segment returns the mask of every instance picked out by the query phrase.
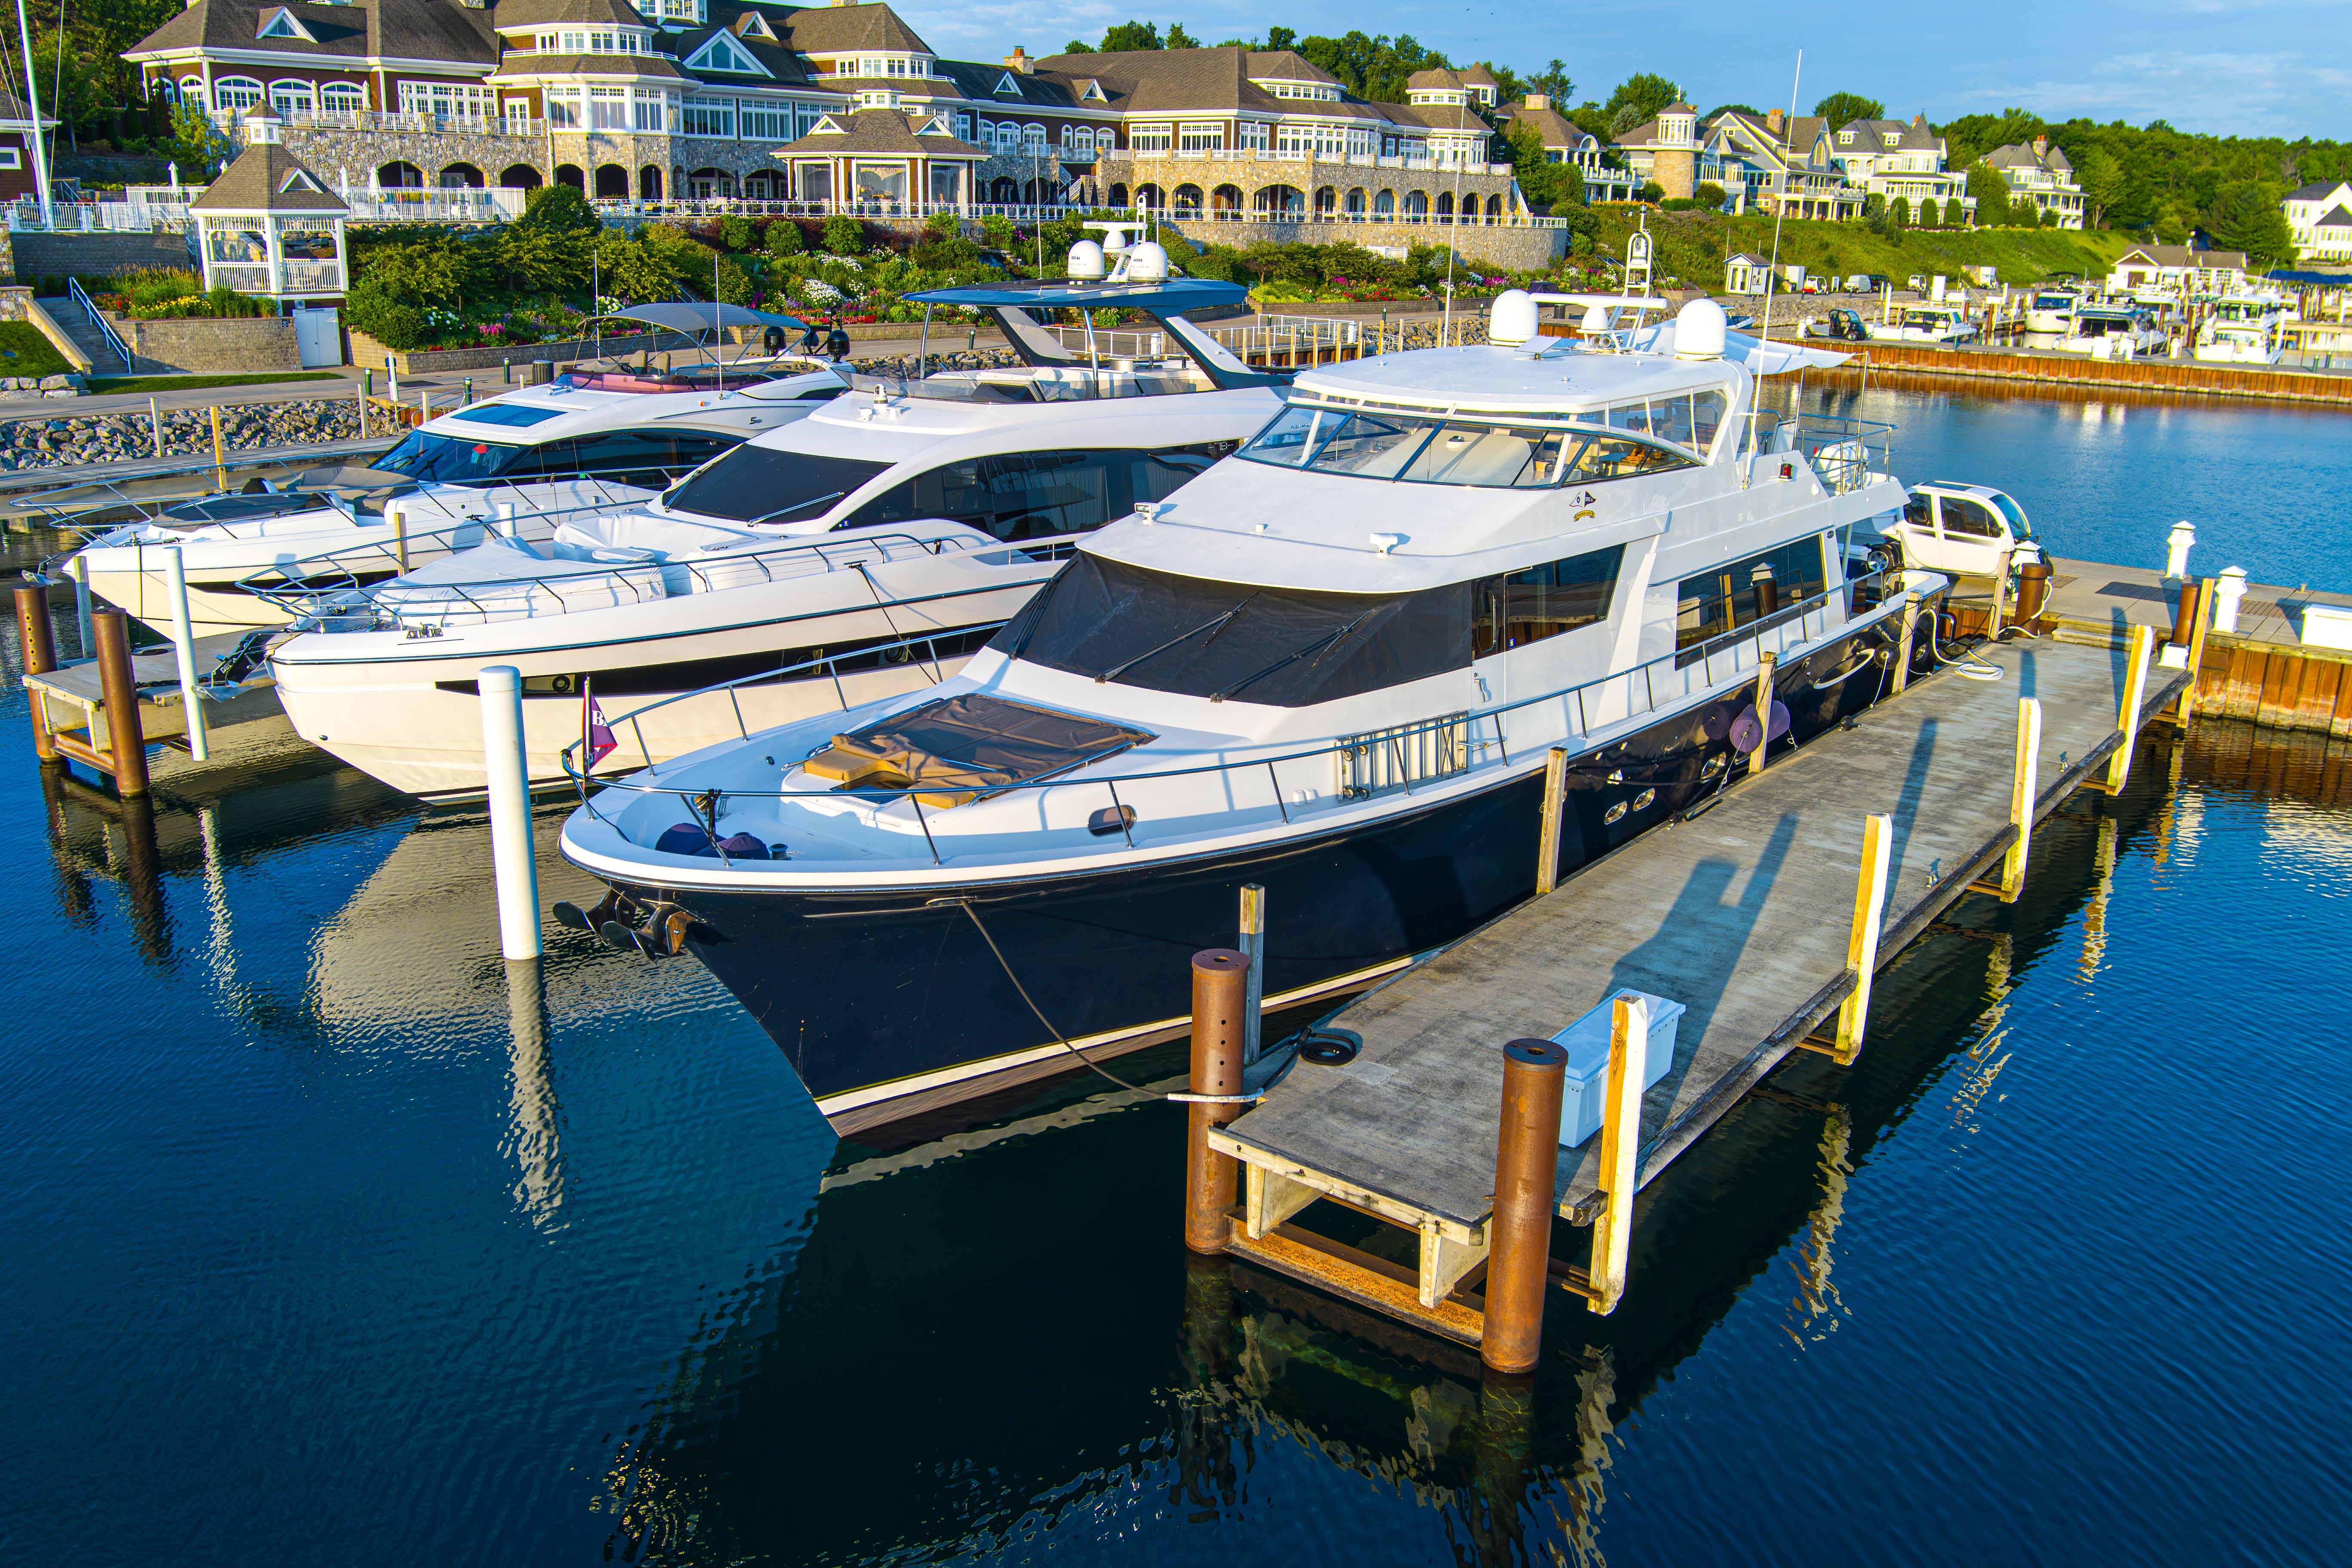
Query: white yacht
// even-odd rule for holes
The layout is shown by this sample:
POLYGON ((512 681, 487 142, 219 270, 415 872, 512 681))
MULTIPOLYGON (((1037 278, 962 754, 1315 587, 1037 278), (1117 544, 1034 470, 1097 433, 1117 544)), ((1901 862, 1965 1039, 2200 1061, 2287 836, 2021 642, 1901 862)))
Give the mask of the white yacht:
MULTIPOLYGON (((616 361, 579 364, 543 384, 500 394, 429 420, 365 468, 340 468, 297 477, 278 489, 215 496, 164 506, 157 514, 96 532, 77 552, 94 594, 155 628, 168 630, 173 611, 159 545, 181 548, 195 636, 283 626, 292 614, 287 593, 375 582, 483 540, 482 520, 502 507, 517 517, 524 538, 546 539, 558 514, 644 503, 679 476, 748 437, 786 426, 846 390, 847 376, 824 362, 796 356, 661 367, 649 357, 636 367, 616 361)), ((71 556, 47 564, 53 574, 71 556)))
POLYGON ((1250 371, 1181 313, 1242 300, 1238 285, 1167 278, 1139 245, 1119 279, 936 290, 910 299, 992 310, 1024 363, 901 381, 857 377, 854 393, 720 457, 652 503, 620 513, 562 519, 544 541, 499 537, 322 606, 269 656, 280 700, 299 735, 400 789, 436 799, 479 794, 484 783, 476 679, 484 666, 512 665, 523 674, 530 768, 535 784, 563 784, 562 750, 582 737, 589 695, 614 712, 740 676, 799 666, 798 678, 665 705, 621 727, 607 771, 625 771, 786 721, 928 687, 948 677, 1070 556, 1076 537, 1167 497, 1256 430, 1279 408, 1278 378, 1250 371), (1086 348, 1092 328, 1055 330, 1045 317, 1110 308, 1144 312, 1159 323, 1156 355, 1108 359, 1086 348))
POLYGON ((2085 303, 2076 308, 2069 331, 2053 345, 2061 351, 2116 359, 2163 354, 2169 340, 2150 309, 2135 304, 2085 303))
POLYGON ((2200 326, 2191 353, 2197 362, 2275 365, 2282 358, 2284 318, 2276 314, 2256 318, 2233 320, 2210 317, 2200 326))
MULTIPOLYGON (((566 821, 562 852, 613 889, 595 910, 557 915, 654 955, 691 951, 748 1006, 844 1133, 923 1112, 1183 1032, 1189 953, 1233 942, 1238 885, 1267 889, 1265 1005, 1283 1007, 1361 987, 1524 899, 1535 886, 1548 752, 1569 752, 1558 867, 1568 870, 1718 791, 1767 736, 1809 737, 1879 698, 1891 678, 1900 597, 1880 575, 1848 581, 1849 535, 1899 518, 1907 492, 1885 469, 1884 426, 1792 423, 1756 408, 1757 372, 1841 363, 1844 354, 1727 334, 1720 307, 1700 300, 1654 329, 1577 342, 1536 337, 1536 302, 1516 290, 1495 301, 1488 342, 1302 370, 1278 418, 1166 504, 1104 530, 952 679, 911 695, 841 707, 603 784, 566 821), (1771 702, 1756 703, 1763 652, 1778 656, 1771 702)), ((1920 572, 1901 581, 1934 594, 1947 580, 1920 572)))
POLYGON ((1974 342, 1981 335, 1979 327, 1969 317, 1964 308, 1958 303, 1925 302, 1905 306, 1895 322, 1869 324, 1866 330, 1871 340, 1948 344, 1974 342))
POLYGON ((2083 290, 2077 286, 2058 284, 2037 287, 2024 303, 2023 322, 2029 342, 2034 346, 2051 347, 2071 332, 2074 312, 2085 301, 2083 290))

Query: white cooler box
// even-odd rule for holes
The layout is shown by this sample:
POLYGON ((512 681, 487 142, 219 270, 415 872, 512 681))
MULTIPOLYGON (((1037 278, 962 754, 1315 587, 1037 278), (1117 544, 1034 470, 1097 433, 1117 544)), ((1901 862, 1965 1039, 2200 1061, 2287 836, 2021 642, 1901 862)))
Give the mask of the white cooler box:
POLYGON ((1591 1139, 1601 1127, 1613 1026, 1614 1002, 1620 996, 1647 1000, 1650 1015, 1643 1086, 1645 1090, 1659 1081, 1673 1067, 1679 1019, 1685 1011, 1685 1004, 1625 987, 1551 1037, 1567 1049, 1560 1141, 1563 1146, 1577 1147, 1591 1139))

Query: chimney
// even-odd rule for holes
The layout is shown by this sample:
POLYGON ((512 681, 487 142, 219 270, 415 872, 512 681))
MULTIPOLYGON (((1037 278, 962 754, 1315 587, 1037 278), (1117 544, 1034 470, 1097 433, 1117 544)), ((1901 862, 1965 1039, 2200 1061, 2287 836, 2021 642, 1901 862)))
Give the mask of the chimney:
POLYGON ((1777 137, 1783 133, 1784 116, 1782 111, 1776 108, 1768 111, 1765 118, 1767 130, 1777 137))
POLYGON ((1549 95, 1535 93, 1526 94, 1523 106, 1529 110, 1549 110, 1551 106, 1549 95))
POLYGON ((2037 160, 2045 157, 2048 150, 2048 139, 2046 135, 2037 135, 2032 142, 2033 150, 2037 160))
POLYGON ((1923 131, 1927 129, 1927 123, 1923 111, 1915 115, 1914 127, 1923 131))
POLYGON ((1034 61, 1021 46, 1016 46, 1012 54, 1003 58, 1003 66, 1022 74, 1031 74, 1034 68, 1034 61))

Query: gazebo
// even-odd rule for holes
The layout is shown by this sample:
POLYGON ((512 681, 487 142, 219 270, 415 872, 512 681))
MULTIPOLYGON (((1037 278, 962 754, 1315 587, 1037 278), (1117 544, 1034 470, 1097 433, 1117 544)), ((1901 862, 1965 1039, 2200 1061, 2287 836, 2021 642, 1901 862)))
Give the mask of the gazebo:
POLYGON ((286 301, 338 299, 347 291, 343 225, 350 209, 321 179, 299 162, 278 141, 278 121, 262 114, 247 120, 247 148, 188 208, 200 224, 200 249, 206 289, 226 286, 240 293, 286 301))
POLYGON ((885 214, 935 208, 963 210, 972 202, 971 170, 989 155, 986 150, 953 136, 942 116, 913 114, 888 109, 870 109, 856 112, 827 114, 807 134, 773 152, 790 166, 795 200, 835 203, 885 214))

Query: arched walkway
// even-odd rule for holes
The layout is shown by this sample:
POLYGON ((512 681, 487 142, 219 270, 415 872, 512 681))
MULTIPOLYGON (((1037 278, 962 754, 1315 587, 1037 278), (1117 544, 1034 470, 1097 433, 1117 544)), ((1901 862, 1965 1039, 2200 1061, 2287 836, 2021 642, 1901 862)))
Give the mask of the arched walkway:
POLYGON ((1306 209, 1306 195, 1297 187, 1277 184, 1259 189, 1253 197, 1254 210, 1260 215, 1297 217, 1304 216, 1306 209))
POLYGON ((1346 197, 1345 210, 1350 216, 1361 218, 1367 211, 1367 193, 1362 187, 1349 189, 1346 197))
POLYGON ((481 171, 471 163, 458 163, 446 167, 440 174, 437 183, 442 189, 482 189, 486 184, 481 171))
POLYGON ((556 183, 578 190, 585 190, 585 174, 578 165, 564 163, 557 166, 555 173, 556 183))
POLYGON ((1506 209, 1504 197, 1498 194, 1487 197, 1486 208, 1486 220, 1490 223, 1497 223, 1504 217, 1506 209))
POLYGON ((1382 189, 1378 193, 1373 204, 1373 216, 1376 221, 1393 221, 1397 205, 1395 194, 1391 189, 1382 189))
POLYGON ((1211 209, 1215 218, 1223 221, 1238 221, 1243 205, 1243 194, 1238 186, 1229 184, 1215 186, 1210 195, 1211 209))
MULTIPOLYGON (((1016 205, 1020 198, 1019 184, 1008 176, 998 176, 991 182, 990 201, 998 205, 1016 205)), ((1123 208, 1129 205, 1125 184, 1115 183, 1111 188, 1110 206, 1123 208)))
POLYGON ((1203 192, 1197 184, 1184 184, 1175 188, 1172 200, 1172 212, 1179 217, 1197 217, 1203 209, 1203 192))
POLYGON ((743 183, 743 194, 748 199, 763 200, 782 199, 781 184, 782 176, 771 171, 758 171, 745 176, 743 183))
POLYGON ((1315 212, 1319 216, 1327 216, 1336 214, 1338 207, 1338 193, 1336 187, 1324 186, 1317 188, 1314 200, 1315 212))
POLYGON ((630 194, 631 180, 629 171, 621 165, 606 163, 598 165, 595 172, 594 195, 599 199, 626 199, 630 194))
POLYGON ((1429 199, 1426 193, 1417 190, 1407 193, 1403 201, 1403 215, 1410 222, 1426 219, 1429 214, 1429 199))
POLYGON ((1453 197, 1451 192, 1441 192, 1436 198, 1436 220, 1441 223, 1450 222, 1454 214, 1453 197))
POLYGON ((1145 208, 1162 210, 1167 205, 1163 190, 1155 184, 1139 184, 1135 191, 1134 204, 1139 209, 1145 208))
POLYGON ((499 182, 501 188, 530 190, 539 188, 543 180, 537 168, 528 165, 510 165, 500 174, 499 182))
POLYGON ((424 188, 425 182, 422 171, 413 164, 398 160, 380 166, 377 172, 377 184, 384 189, 424 188))

